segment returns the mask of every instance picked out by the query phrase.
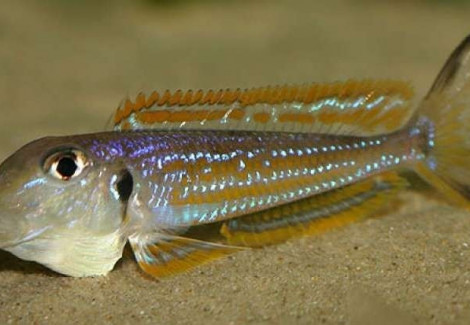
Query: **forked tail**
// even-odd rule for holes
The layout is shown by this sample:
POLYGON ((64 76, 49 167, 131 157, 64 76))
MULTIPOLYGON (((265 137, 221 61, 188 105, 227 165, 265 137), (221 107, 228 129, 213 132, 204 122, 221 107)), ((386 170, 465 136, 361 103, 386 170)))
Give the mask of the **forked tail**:
POLYGON ((425 163, 420 163, 416 168, 419 174, 447 196, 454 203, 470 208, 470 80, 470 35, 453 51, 420 107, 418 114, 417 122, 426 129, 427 138, 425 163))

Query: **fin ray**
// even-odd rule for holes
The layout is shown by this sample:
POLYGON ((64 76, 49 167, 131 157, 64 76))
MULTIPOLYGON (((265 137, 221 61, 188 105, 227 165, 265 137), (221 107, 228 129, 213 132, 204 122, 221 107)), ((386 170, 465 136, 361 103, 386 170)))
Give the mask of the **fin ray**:
POLYGON ((415 167, 415 171, 419 176, 430 184, 443 195, 449 202, 461 207, 470 211, 470 203, 464 194, 463 194, 467 189, 462 188, 461 184, 458 184, 450 179, 444 179, 440 176, 435 173, 430 169, 423 163, 418 163, 415 167))
POLYGON ((470 64, 470 35, 467 36, 451 54, 438 75, 429 91, 428 96, 444 91, 459 92, 463 86, 467 83, 469 78, 468 71, 470 64))
POLYGON ((230 246, 202 241, 194 239, 155 233, 155 234, 138 235, 130 238, 130 242, 137 261, 142 270, 153 277, 164 277, 188 271, 200 265, 245 249, 241 247, 230 246))
POLYGON ((114 118, 114 130, 158 129, 163 130, 176 129, 180 130, 199 129, 223 129, 253 131, 279 131, 367 136, 393 132, 405 124, 412 114, 410 107, 413 91, 407 83, 387 80, 369 80, 357 81, 352 80, 344 82, 291 86, 262 87, 242 90, 238 89, 213 91, 166 91, 161 94, 154 91, 148 98, 141 92, 134 101, 127 99, 118 109, 114 118))
POLYGON ((423 134, 422 149, 424 153, 423 163, 417 163, 414 167, 417 172, 421 176, 453 202, 460 206, 469 207, 470 191, 470 104, 470 34, 460 44, 453 52, 442 69, 424 101, 418 108, 416 119, 416 127, 423 134))
POLYGON ((221 233, 230 245, 237 245, 253 247, 258 247, 283 242, 290 238, 321 233, 353 222, 366 217, 379 209, 389 199, 408 184, 405 179, 392 172, 387 172, 375 177, 338 189, 318 195, 276 208, 260 212, 247 216, 227 221, 222 227, 221 233))

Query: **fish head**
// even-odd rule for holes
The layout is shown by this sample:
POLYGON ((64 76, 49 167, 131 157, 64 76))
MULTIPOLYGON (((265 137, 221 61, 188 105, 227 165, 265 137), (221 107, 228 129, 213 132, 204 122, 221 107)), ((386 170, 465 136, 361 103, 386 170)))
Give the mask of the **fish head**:
POLYGON ((107 273, 121 256, 126 239, 123 229, 125 222, 125 204, 116 193, 116 185, 119 180, 120 170, 110 164, 97 159, 71 137, 51 137, 37 140, 26 145, 4 161, 0 166, 0 248, 7 250, 23 259, 35 261, 61 273, 74 276, 83 276, 103 274, 107 273))

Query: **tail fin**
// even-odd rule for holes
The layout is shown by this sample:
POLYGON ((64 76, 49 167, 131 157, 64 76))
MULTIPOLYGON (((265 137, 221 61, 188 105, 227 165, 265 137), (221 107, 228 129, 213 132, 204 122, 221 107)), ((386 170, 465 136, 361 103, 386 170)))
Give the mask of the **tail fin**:
POLYGON ((416 169, 419 174, 447 196, 454 203, 470 208, 470 80, 470 35, 454 50, 445 64, 418 111, 418 121, 426 130, 427 138, 425 163, 419 164, 416 169))

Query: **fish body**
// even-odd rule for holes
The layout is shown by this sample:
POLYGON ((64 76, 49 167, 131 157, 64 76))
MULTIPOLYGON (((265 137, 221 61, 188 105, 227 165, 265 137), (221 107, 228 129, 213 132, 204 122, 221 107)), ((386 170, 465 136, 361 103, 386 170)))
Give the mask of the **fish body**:
MULTIPOLYGON (((417 127, 388 135, 364 138, 351 136, 337 136, 303 133, 286 133, 235 131, 143 131, 111 132, 56 139, 57 143, 68 143, 71 150, 76 149, 87 152, 91 161, 103 168, 114 169, 122 167, 114 173, 131 174, 135 188, 133 193, 150 213, 152 221, 157 225, 182 227, 214 222, 273 207, 348 185, 388 170, 404 167, 424 158, 422 145, 426 143, 425 135, 417 127)), ((128 197, 123 199, 116 188, 116 197, 127 201, 128 197)))
MULTIPOLYGON (((366 138, 299 133, 287 133, 236 131, 126 131, 40 139, 20 150, 25 158, 4 163, 3 168, 9 171, 2 173, 4 183, 10 183, 7 177, 18 178, 15 172, 37 168, 37 175, 15 191, 4 185, 1 191, 9 193, 1 196, 3 210, 18 216, 23 214, 24 231, 16 234, 10 230, 2 234, 2 241, 15 243, 20 238, 28 237, 31 229, 42 229, 47 234, 50 227, 63 227, 68 239, 75 238, 69 245, 62 236, 55 238, 57 250, 68 256, 72 250, 75 255, 86 250, 78 244, 88 238, 91 250, 98 245, 103 252, 110 252, 110 259, 118 257, 128 237, 151 230, 181 232, 191 226, 220 221, 286 204, 300 199, 346 186, 376 174, 412 163, 424 157, 420 145, 423 141, 420 131, 407 129, 393 134, 366 138), (53 157, 57 154, 74 156, 74 152, 86 153, 86 164, 79 179, 67 181, 67 188, 42 170, 39 164, 32 166, 20 164, 29 161, 26 157, 41 157, 41 152, 53 157), (69 192, 65 201, 61 197, 65 191, 69 192), (45 213, 50 217, 44 218, 38 213, 45 213), (89 234, 98 229, 98 235, 89 234), (47 210, 54 206, 54 212, 47 210)), ((29 245, 37 242, 32 241, 21 245, 6 245, 6 249, 25 259, 31 259, 29 245)), ((43 263, 54 268, 49 260, 52 255, 48 248, 43 263)), ((2 223, 2 229, 10 229, 9 225, 2 223)), ((70 272, 60 268, 60 272, 70 272)))
POLYGON ((334 220, 346 223, 373 211, 406 183, 395 172, 405 169, 414 170, 447 196, 452 202, 468 208, 468 196, 470 152, 469 121, 470 87, 467 74, 470 42, 467 38, 450 58, 429 94, 415 113, 409 106, 410 92, 404 84, 391 82, 350 82, 304 87, 263 88, 245 91, 155 93, 148 97, 139 95, 134 103, 127 101, 116 113, 113 131, 90 134, 39 139, 20 149, 0 166, 0 247, 24 259, 39 262, 61 273, 73 276, 106 275, 121 256, 125 243, 129 240, 142 270, 154 276, 164 276, 237 251, 243 246, 260 246, 283 241, 298 235, 312 233, 334 220), (206 242, 184 236, 192 226, 222 223, 220 233, 227 239, 225 244, 206 242))

